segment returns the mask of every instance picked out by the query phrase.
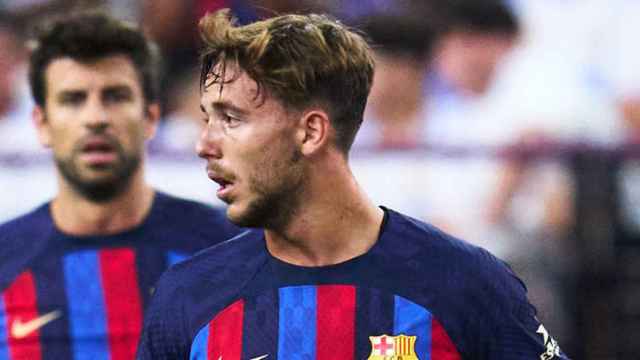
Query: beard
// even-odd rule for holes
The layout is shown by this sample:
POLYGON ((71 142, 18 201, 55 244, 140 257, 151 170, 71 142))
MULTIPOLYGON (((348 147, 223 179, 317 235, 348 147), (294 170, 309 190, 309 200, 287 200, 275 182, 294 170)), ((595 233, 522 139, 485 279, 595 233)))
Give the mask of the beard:
POLYGON ((96 179, 90 179, 83 175, 82 171, 79 167, 77 159, 82 153, 80 146, 77 146, 69 157, 65 158, 59 157, 54 158, 56 166, 64 178, 71 186, 76 191, 85 198, 93 202, 100 203, 106 202, 114 198, 125 190, 131 181, 132 176, 140 166, 141 158, 139 154, 128 154, 118 142, 112 140, 111 144, 115 150, 118 160, 113 166, 95 166, 91 168, 94 171, 104 172, 104 175, 96 179))
POLYGON ((250 193, 254 194, 254 198, 250 202, 242 214, 228 218, 235 224, 242 227, 257 227, 273 229, 283 229, 296 214, 303 197, 305 178, 305 174, 301 161, 302 155, 298 149, 293 149, 290 156, 282 161, 275 161, 266 159, 260 162, 261 166, 255 167, 248 180, 250 193))

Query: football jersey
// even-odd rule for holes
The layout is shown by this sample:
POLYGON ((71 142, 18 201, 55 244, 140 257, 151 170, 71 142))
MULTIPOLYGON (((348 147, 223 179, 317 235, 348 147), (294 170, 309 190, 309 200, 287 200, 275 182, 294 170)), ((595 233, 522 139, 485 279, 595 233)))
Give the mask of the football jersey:
POLYGON ((139 359, 203 359, 216 360, 307 359, 330 360, 370 359, 374 360, 533 359, 567 359, 558 346, 535 317, 535 310, 526 299, 526 288, 507 266, 484 250, 449 236, 429 225, 385 208, 385 216, 378 240, 365 254, 336 265, 317 267, 302 267, 280 261, 268 253, 263 232, 254 230, 206 250, 170 269, 161 279, 147 315, 139 350, 139 359))
POLYGON ((227 239, 237 234, 239 229, 227 222, 224 214, 217 209, 157 192, 149 214, 140 225, 121 233, 105 236, 71 236, 58 230, 52 219, 48 202, 32 212, 0 226, 0 360, 81 359, 133 359, 142 328, 143 312, 147 305, 153 289, 162 272, 171 265, 204 248, 227 239))

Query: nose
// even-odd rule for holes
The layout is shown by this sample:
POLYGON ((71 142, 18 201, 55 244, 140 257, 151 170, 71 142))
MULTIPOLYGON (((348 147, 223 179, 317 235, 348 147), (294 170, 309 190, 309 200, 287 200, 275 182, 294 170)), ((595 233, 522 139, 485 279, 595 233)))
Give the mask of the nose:
POLYGON ((93 129, 102 129, 108 127, 109 123, 109 115, 106 106, 98 99, 90 99, 87 104, 84 110, 82 115, 86 126, 93 129))
POLYGON ((196 152, 198 156, 205 159, 212 158, 221 158, 222 156, 221 144, 222 136, 222 131, 215 121, 209 121, 202 129, 198 140, 196 144, 196 152))

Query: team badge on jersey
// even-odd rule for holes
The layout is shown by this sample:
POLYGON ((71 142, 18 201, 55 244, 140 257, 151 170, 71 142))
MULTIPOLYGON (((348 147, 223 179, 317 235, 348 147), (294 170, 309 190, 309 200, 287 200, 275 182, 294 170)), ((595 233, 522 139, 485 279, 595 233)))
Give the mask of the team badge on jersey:
POLYGON ((417 336, 410 336, 402 335, 394 336, 383 335, 379 336, 373 336, 369 337, 372 345, 372 350, 370 355, 367 360, 419 360, 414 349, 417 338, 417 336))

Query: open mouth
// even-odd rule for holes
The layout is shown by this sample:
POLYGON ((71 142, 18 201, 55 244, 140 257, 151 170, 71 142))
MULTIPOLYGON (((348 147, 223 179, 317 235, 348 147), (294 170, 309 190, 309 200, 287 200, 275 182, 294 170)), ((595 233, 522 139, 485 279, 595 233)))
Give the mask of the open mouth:
POLYGON ((228 198, 228 194, 233 186, 233 182, 226 177, 224 177, 208 169, 208 174, 209 178, 220 186, 217 191, 216 196, 224 201, 228 198))
POLYGON ((82 159, 91 165, 107 165, 117 160, 117 153, 115 147, 109 142, 104 139, 91 139, 84 144, 81 149, 82 159))

